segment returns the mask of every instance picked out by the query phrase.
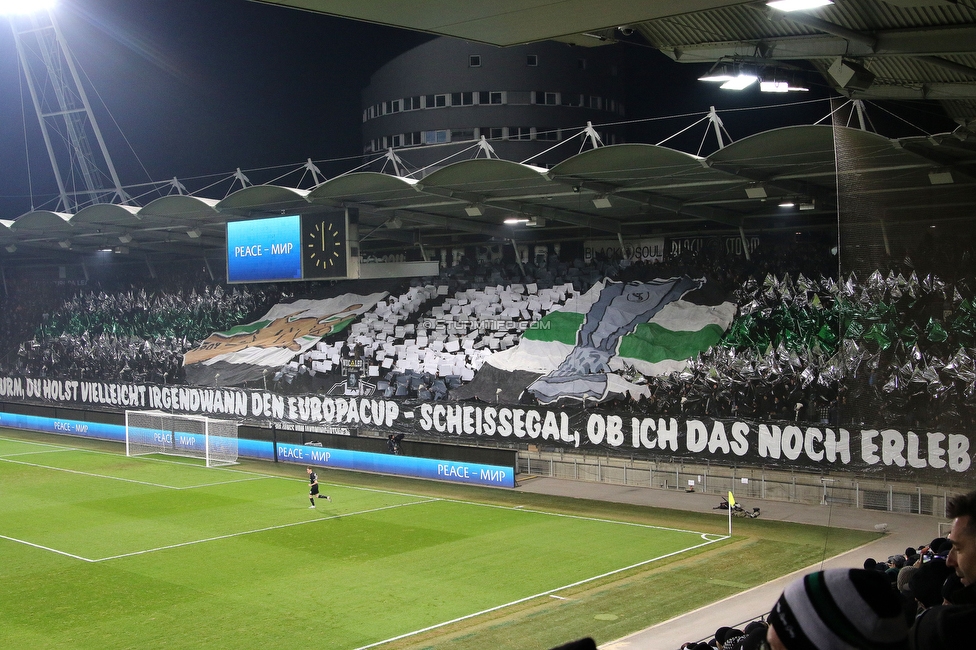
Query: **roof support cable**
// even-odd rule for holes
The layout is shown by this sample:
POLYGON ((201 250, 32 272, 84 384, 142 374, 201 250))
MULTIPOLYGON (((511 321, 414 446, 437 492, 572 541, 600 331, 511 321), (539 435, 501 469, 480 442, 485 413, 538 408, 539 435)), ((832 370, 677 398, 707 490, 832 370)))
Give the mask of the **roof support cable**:
POLYGON ((664 144, 664 143, 693 128, 702 122, 708 120, 710 116, 706 115, 705 116, 696 121, 690 125, 684 128, 661 141, 656 143, 658 147, 664 144))

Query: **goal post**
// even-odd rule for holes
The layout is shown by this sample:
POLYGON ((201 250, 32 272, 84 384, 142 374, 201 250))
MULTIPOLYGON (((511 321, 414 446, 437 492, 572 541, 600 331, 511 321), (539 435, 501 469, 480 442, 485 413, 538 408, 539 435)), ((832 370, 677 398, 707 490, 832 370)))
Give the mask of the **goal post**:
POLYGON ((238 425, 235 421, 210 418, 201 416, 174 414, 160 411, 125 411, 125 440, 127 457, 151 454, 164 454, 203 459, 208 467, 236 464, 238 457, 238 425))

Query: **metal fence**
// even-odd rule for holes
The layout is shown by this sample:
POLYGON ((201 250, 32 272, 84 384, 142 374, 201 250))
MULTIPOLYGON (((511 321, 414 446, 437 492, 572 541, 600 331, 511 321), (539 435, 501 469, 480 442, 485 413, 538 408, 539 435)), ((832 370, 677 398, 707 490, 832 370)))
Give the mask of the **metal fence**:
POLYGON ((517 473, 574 480, 724 495, 731 491, 740 499, 761 499, 809 504, 838 504, 858 508, 925 515, 944 516, 947 499, 960 490, 936 485, 922 485, 891 481, 886 478, 849 474, 825 475, 780 469, 760 468, 743 468, 689 463, 676 459, 671 462, 621 458, 607 455, 592 455, 537 451, 519 451, 517 473))

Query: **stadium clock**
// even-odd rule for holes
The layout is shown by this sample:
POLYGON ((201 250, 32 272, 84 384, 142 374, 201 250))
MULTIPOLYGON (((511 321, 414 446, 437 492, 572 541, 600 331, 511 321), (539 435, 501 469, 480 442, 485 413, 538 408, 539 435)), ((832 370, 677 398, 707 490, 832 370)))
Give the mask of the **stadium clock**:
POLYGON ((326 278, 343 278, 347 276, 347 237, 346 218, 344 214, 335 214, 331 215, 307 215, 303 216, 302 238, 303 277, 307 279, 326 278))

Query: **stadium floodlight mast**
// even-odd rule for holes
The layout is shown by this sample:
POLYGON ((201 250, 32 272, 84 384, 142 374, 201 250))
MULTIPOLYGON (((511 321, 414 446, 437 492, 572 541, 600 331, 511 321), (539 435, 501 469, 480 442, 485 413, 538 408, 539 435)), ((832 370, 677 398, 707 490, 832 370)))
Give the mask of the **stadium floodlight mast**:
POLYGON ((74 59, 56 22, 52 10, 55 0, 0 0, 0 14, 8 18, 12 29, 17 53, 37 116, 60 195, 60 210, 73 213, 88 204, 130 201, 124 191, 93 113, 74 59), (98 147, 91 146, 94 139, 98 147))

